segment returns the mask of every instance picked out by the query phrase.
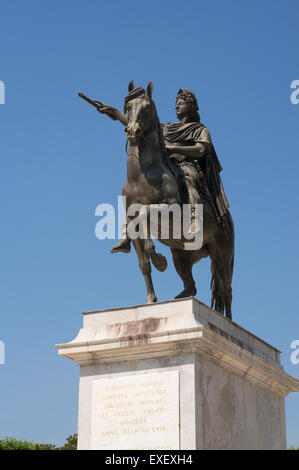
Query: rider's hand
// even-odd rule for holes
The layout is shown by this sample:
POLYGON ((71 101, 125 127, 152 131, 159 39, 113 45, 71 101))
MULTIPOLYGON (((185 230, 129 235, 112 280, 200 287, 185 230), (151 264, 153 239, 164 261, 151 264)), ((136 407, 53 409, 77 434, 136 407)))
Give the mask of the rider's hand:
POLYGON ((101 108, 97 111, 99 112, 106 115, 110 118, 114 120, 117 120, 116 113, 117 110, 113 107, 104 103, 99 101, 94 101, 99 104, 100 104, 101 108))

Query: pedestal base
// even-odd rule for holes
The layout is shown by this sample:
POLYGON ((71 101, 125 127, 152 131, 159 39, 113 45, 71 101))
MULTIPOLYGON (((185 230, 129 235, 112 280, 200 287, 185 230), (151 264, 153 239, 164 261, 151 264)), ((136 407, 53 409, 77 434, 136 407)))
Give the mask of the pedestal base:
POLYGON ((299 390, 299 381, 286 374, 280 364, 280 352, 231 321, 206 306, 194 298, 189 298, 154 304, 84 313, 84 324, 77 337, 70 343, 58 345, 59 354, 77 362, 80 366, 78 449, 87 449, 286 449, 284 398, 288 393, 299 390))

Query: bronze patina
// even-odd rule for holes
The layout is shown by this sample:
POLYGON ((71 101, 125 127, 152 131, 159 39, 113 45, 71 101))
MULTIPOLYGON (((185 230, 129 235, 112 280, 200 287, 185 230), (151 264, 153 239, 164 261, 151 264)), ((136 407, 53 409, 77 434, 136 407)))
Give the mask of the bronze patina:
MULTIPOLYGON (((203 204, 203 243, 200 249, 185 250, 185 238, 178 239, 171 236, 167 239, 158 236, 159 241, 170 247, 175 268, 184 283, 184 289, 176 298, 190 297, 197 293, 192 273, 192 266, 201 259, 209 256, 211 260, 211 288, 212 292, 211 307, 231 318, 232 291, 231 287, 234 261, 234 232, 233 223, 220 175, 222 169, 214 148, 208 128, 201 123, 197 100, 194 94, 186 89, 180 89, 176 98, 177 123, 160 124, 152 94, 153 87, 150 81, 146 90, 140 87, 135 88, 134 83, 130 82, 123 112, 100 101, 94 101, 81 94, 82 98, 94 105, 99 112, 124 124, 129 143, 127 163, 127 179, 121 192, 126 198, 126 211, 133 204, 137 203, 147 207, 159 204, 165 204, 169 206, 173 204, 203 204)), ((128 236, 120 241, 111 251, 128 253, 132 242, 138 256, 139 266, 145 280, 148 303, 157 301, 151 275, 151 263, 160 271, 164 271, 168 265, 164 256, 156 252, 150 232, 143 238, 131 240, 128 236)), ((133 217, 127 215, 127 224, 133 217)))

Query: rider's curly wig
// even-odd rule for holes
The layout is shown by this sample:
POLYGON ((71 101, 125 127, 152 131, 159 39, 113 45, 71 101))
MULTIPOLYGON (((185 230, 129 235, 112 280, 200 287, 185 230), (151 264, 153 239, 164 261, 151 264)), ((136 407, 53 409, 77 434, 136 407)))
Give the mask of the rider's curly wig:
POLYGON ((197 99, 195 95, 189 90, 185 88, 180 88, 178 92, 176 97, 176 101, 179 99, 183 99, 185 102, 189 104, 191 110, 192 116, 192 121, 195 122, 200 122, 200 116, 198 112, 199 109, 197 99))

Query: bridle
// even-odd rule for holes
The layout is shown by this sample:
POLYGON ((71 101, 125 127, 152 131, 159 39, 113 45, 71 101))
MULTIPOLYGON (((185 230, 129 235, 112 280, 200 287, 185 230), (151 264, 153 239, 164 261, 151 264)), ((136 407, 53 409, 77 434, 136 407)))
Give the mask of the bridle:
MULTIPOLYGON (((160 144, 159 146, 154 143, 143 134, 141 134, 140 137, 142 139, 156 149, 160 151, 162 150, 160 144)), ((128 154, 128 147, 129 137, 127 137, 125 148, 126 153, 128 156, 131 155, 135 156, 139 161, 139 156, 133 153, 128 154)), ((140 128, 142 129, 141 125, 140 128)))

